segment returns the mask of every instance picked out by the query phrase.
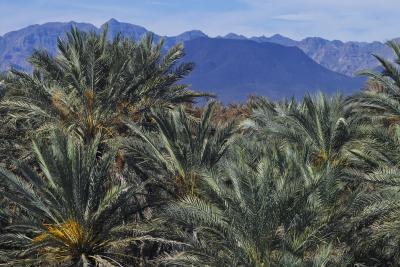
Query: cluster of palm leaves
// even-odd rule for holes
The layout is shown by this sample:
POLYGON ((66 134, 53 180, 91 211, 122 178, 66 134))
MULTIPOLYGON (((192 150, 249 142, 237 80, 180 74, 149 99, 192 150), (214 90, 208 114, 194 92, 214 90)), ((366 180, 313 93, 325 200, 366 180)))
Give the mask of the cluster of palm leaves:
POLYGON ((389 44, 399 59, 393 63, 377 56, 384 70, 379 73, 365 72, 370 78, 370 88, 351 96, 306 95, 302 100, 290 99, 274 102, 262 97, 251 98, 244 106, 223 107, 213 100, 203 107, 193 105, 196 99, 210 95, 191 91, 181 81, 193 68, 192 64, 181 62, 184 54, 182 44, 165 51, 162 41, 155 44, 150 34, 138 42, 118 36, 110 41, 106 30, 99 34, 81 32, 74 28, 58 41, 58 53, 54 56, 45 51, 35 51, 29 60, 33 67, 32 74, 14 70, 1 77, 1 112, 0 173, 0 266, 256 266, 397 266, 400 261, 400 89, 400 45, 393 42, 389 44))

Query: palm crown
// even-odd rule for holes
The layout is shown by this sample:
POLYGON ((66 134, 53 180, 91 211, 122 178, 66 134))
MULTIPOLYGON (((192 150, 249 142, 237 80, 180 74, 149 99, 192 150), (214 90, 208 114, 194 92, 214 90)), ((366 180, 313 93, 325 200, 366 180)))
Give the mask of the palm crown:
POLYGON ((100 34, 80 32, 76 28, 72 28, 71 32, 66 34, 66 39, 59 39, 58 44, 59 53, 55 58, 44 51, 36 51, 29 60, 33 64, 34 70, 32 75, 14 70, 6 83, 7 91, 11 92, 2 103, 2 107, 8 110, 11 116, 16 120, 22 120, 32 125, 39 131, 46 131, 60 127, 72 133, 86 142, 90 141, 99 133, 108 138, 115 136, 119 128, 123 128, 122 119, 127 117, 132 120, 138 120, 153 106, 161 107, 173 104, 192 102, 196 98, 205 94, 188 91, 185 85, 179 85, 175 83, 192 71, 193 65, 189 63, 178 63, 183 55, 182 45, 178 45, 163 53, 163 41, 156 45, 153 44, 153 39, 150 34, 139 43, 118 36, 110 42, 107 41, 107 28, 100 34))
POLYGON ((34 143, 35 154, 40 166, 40 172, 33 171, 27 166, 20 166, 21 176, 17 176, 3 169, 0 172, 3 181, 12 193, 5 192, 5 196, 22 210, 16 214, 10 213, 9 217, 13 222, 0 237, 0 245, 3 249, 3 256, 9 257, 8 265, 22 266, 62 264, 62 266, 117 266, 128 259, 120 253, 129 244, 135 241, 134 229, 124 222, 133 216, 138 205, 131 201, 136 194, 141 192, 141 186, 134 188, 122 185, 113 175, 111 169, 113 158, 110 154, 98 155, 98 139, 93 143, 85 147, 67 137, 57 134, 52 137, 50 146, 43 143, 34 143))
POLYGON ((192 194, 196 193, 202 170, 211 168, 216 165, 224 155, 229 145, 233 142, 235 131, 235 122, 224 124, 217 124, 213 120, 216 102, 210 102, 205 108, 199 119, 187 112, 182 106, 170 111, 160 110, 155 110, 152 117, 156 123, 159 134, 154 136, 145 131, 139 129, 131 124, 131 128, 135 131, 139 138, 128 144, 128 153, 135 157, 136 165, 150 176, 161 175, 165 183, 169 184, 173 193, 179 195, 192 194), (148 171, 157 172, 152 174, 148 171))
POLYGON ((199 266, 280 266, 310 266, 314 262, 316 266, 334 259, 329 259, 328 246, 323 246, 317 238, 332 214, 324 208, 332 203, 328 196, 334 196, 342 187, 333 180, 332 173, 316 173, 303 161, 305 157, 298 154, 292 150, 282 150, 277 148, 264 146, 260 143, 256 145, 247 139, 234 149, 218 170, 205 176, 201 197, 189 196, 167 207, 165 215, 184 229, 180 234, 190 245, 184 254, 178 254, 166 259, 167 262, 199 266), (305 254, 312 252, 307 260, 303 261, 305 254))
POLYGON ((301 148, 305 147, 311 151, 310 155, 315 166, 323 166, 327 164, 337 164, 341 161, 345 160, 348 148, 352 141, 358 137, 358 128, 360 124, 357 116, 352 116, 351 111, 347 108, 345 98, 339 95, 329 98, 321 93, 315 97, 305 96, 302 102, 298 103, 294 99, 285 101, 278 103, 274 103, 262 98, 256 99, 250 104, 253 108, 253 113, 250 119, 243 126, 261 130, 259 131, 282 142, 293 145, 297 144, 301 148))

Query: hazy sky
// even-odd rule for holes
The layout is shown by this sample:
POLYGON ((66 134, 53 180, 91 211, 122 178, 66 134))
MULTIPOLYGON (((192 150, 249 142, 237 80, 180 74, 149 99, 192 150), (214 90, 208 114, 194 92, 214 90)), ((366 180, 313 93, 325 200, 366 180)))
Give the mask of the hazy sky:
POLYGON ((89 22, 98 26, 113 17, 121 21, 140 25, 159 34, 166 35, 174 35, 187 30, 198 29, 212 36, 223 35, 233 32, 249 36, 270 35, 278 33, 297 39, 309 36, 318 36, 330 39, 369 41, 376 40, 383 41, 396 37, 400 37, 400 0, 0 0, 0 35, 32 24, 54 21, 68 21, 89 22))

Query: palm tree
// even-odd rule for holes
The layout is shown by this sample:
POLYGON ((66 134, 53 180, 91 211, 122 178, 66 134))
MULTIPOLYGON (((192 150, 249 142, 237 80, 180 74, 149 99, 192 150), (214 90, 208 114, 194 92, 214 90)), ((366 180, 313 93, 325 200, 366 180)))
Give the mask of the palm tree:
POLYGON ((400 130, 399 126, 400 118, 400 74, 399 70, 400 58, 400 44, 394 41, 386 43, 392 49, 396 57, 394 63, 378 55, 374 55, 379 62, 383 70, 379 72, 375 71, 364 71, 360 74, 370 77, 370 87, 363 91, 349 98, 348 105, 354 112, 359 114, 370 125, 363 128, 359 137, 351 151, 360 162, 359 167, 352 171, 352 178, 361 182, 353 204, 353 212, 349 223, 352 230, 348 240, 356 245, 351 247, 354 255, 358 258, 360 263, 368 265, 391 266, 396 265, 400 258, 400 251, 397 246, 400 238, 398 215, 400 211, 398 204, 400 195, 398 194, 400 184, 398 180, 400 172, 398 167, 400 162, 399 154, 400 130))
POLYGON ((169 227, 174 224, 180 225, 174 229, 184 229, 176 234, 189 244, 185 250, 165 258, 165 262, 185 266, 326 266, 329 262, 339 264, 342 252, 339 247, 331 248, 325 239, 324 229, 339 206, 331 205, 342 188, 342 184, 335 177, 334 172, 317 173, 304 161, 305 157, 289 149, 283 149, 266 142, 256 142, 246 139, 232 149, 229 158, 219 165, 219 169, 204 176, 201 197, 187 196, 181 200, 170 204, 166 209, 165 216, 170 219, 169 227), (334 250, 336 257, 330 255, 334 250))
POLYGON ((365 70, 359 73, 370 79, 371 88, 357 94, 354 94, 350 99, 350 104, 355 111, 358 112, 374 122, 383 123, 387 125, 396 124, 400 123, 400 73, 399 69, 400 59, 400 44, 395 41, 390 41, 386 43, 393 51, 396 57, 393 63, 386 59, 378 55, 374 55, 383 69, 381 72, 365 70))
POLYGON ((381 166, 373 171, 366 173, 359 172, 357 178, 363 181, 363 186, 359 191, 356 198, 352 206, 352 216, 349 223, 354 230, 348 237, 350 242, 355 245, 351 247, 352 253, 356 255, 360 263, 367 264, 373 264, 380 263, 380 266, 396 266, 400 259, 400 250, 398 245, 400 238, 400 219, 399 221, 400 211, 399 205, 400 197, 399 191, 400 185, 400 170, 398 166, 381 166))
MULTIPOLYGON (((8 260, 1 265, 12 266, 122 266, 125 262, 137 266, 140 260, 127 253, 129 245, 138 246, 146 240, 155 240, 148 235, 152 229, 140 229, 135 217, 142 204, 135 201, 136 195, 142 193, 143 186, 139 184, 135 187, 123 185, 112 173, 113 153, 100 153, 98 149, 99 139, 95 139, 93 143, 85 146, 69 137, 58 133, 51 136, 50 145, 48 140, 36 142, 32 145, 41 171, 35 171, 25 165, 19 166, 19 172, 23 174, 19 176, 3 169, 0 170, 2 181, 7 187, 2 193, 8 200, 19 208, 19 212, 9 212, 7 217, 12 223, 0 232, 0 257, 8 260)), ((161 238, 156 242, 162 242, 161 238)))
POLYGON ((29 129, 33 129, 37 132, 47 132, 60 127, 78 137, 88 144, 99 132, 103 139, 115 137, 119 131, 125 129, 121 119, 141 120, 152 106, 160 107, 170 106, 181 103, 191 103, 197 97, 206 95, 187 90, 187 85, 175 84, 193 70, 193 64, 187 63, 179 63, 184 54, 182 44, 177 45, 165 53, 163 51, 163 41, 155 45, 151 34, 138 43, 118 36, 112 41, 108 43, 106 28, 101 34, 80 32, 74 27, 70 32, 66 34, 66 39, 58 39, 58 54, 54 57, 45 51, 36 51, 30 58, 33 68, 33 74, 13 70, 6 81, 7 94, 1 105, 15 121, 19 122, 29 129))
POLYGON ((251 129, 261 134, 261 138, 266 135, 281 141, 286 144, 297 145, 301 150, 305 147, 311 151, 310 155, 316 167, 326 166, 328 164, 333 165, 337 165, 346 161, 349 144, 358 137, 359 119, 351 110, 347 108, 345 98, 341 95, 337 95, 329 98, 321 93, 313 97, 308 95, 304 97, 303 101, 299 103, 293 99, 284 101, 277 103, 271 102, 263 98, 257 98, 250 102, 253 111, 251 117, 242 125, 251 129))
POLYGON ((206 107, 199 118, 193 116, 186 111, 184 106, 177 107, 176 109, 169 111, 157 109, 153 113, 153 118, 157 127, 158 133, 150 133, 140 129, 132 124, 128 125, 136 132, 138 138, 134 139, 127 144, 127 156, 135 160, 134 165, 143 173, 147 173, 147 177, 159 177, 160 180, 164 181, 165 187, 172 195, 179 196, 183 196, 187 194, 196 194, 201 175, 203 169, 212 169, 224 155, 230 144, 234 141, 236 127, 234 121, 227 124, 213 122, 216 103, 211 101, 206 107))
MULTIPOLYGON (((6 110, 0 110, 0 124, 3 125, 0 134, 0 165, 11 167, 14 159, 9 155, 13 155, 16 158, 25 159, 27 155, 25 154, 26 148, 30 146, 31 141, 24 136, 24 131, 19 127, 15 127, 14 123, 12 122, 12 118, 9 117, 6 110), (18 139, 18 141, 15 140, 18 139)), ((0 73, 0 102, 5 94, 4 81, 6 77, 3 73, 0 73)))
POLYGON ((379 263, 383 266, 391 266, 396 265, 400 258, 400 251, 398 248, 398 240, 400 240, 400 222, 397 218, 400 214, 399 204, 400 197, 399 193, 400 184, 399 180, 400 172, 399 166, 400 160, 400 130, 399 125, 392 125, 388 128, 378 124, 378 126, 367 127, 363 129, 363 135, 361 139, 357 141, 351 151, 359 162, 356 167, 349 171, 351 179, 358 181, 359 186, 353 194, 354 199, 351 204, 350 215, 347 221, 342 227, 345 231, 348 242, 356 245, 350 246, 351 253, 355 255, 358 263, 368 265, 368 266, 379 263))

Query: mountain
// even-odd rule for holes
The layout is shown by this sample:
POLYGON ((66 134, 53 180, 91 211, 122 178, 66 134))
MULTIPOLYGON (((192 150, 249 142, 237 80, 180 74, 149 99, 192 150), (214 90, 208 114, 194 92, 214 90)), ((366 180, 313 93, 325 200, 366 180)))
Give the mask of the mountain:
MULTIPOLYGON (((295 46, 299 48, 315 61, 328 69, 350 76, 355 76, 358 71, 366 69, 376 69, 379 65, 373 54, 384 56, 382 57, 393 59, 394 56, 392 51, 384 43, 378 42, 366 43, 368 42, 344 42, 337 40, 330 41, 319 37, 312 37, 306 38, 300 41, 296 41, 278 34, 268 37, 263 36, 257 37, 245 38, 247 39, 262 43, 267 42, 274 43, 286 46, 295 46)), ((234 39, 238 39, 231 36, 225 36, 225 38, 234 39)))
POLYGON ((0 39, 0 70, 6 70, 11 66, 18 69, 30 69, 30 65, 26 62, 26 58, 30 56, 35 49, 45 49, 54 54, 56 51, 57 37, 62 36, 67 31, 69 31, 72 25, 76 25, 80 29, 85 31, 96 30, 96 27, 90 24, 84 23, 69 22, 69 23, 52 22, 39 25, 32 25, 17 31, 13 31, 6 34, 0 39))
POLYGON ((234 33, 230 33, 228 34, 223 37, 219 37, 219 38, 230 39, 242 40, 246 40, 248 38, 242 35, 239 35, 234 33))
POLYGON ((214 92, 225 102, 243 100, 251 94, 266 95, 274 99, 291 96, 300 97, 306 92, 321 90, 328 93, 334 93, 339 89, 349 92, 355 91, 363 86, 363 79, 352 78, 329 70, 318 64, 297 47, 288 47, 271 43, 259 43, 248 40, 237 40, 214 38, 198 38, 185 43, 186 55, 186 60, 196 62, 196 67, 193 72, 184 82, 194 84, 194 88, 214 92))
MULTIPOLYGON (((330 93, 338 89, 346 91, 351 91, 362 86, 361 80, 344 76, 333 71, 337 71, 346 74, 352 73, 354 69, 368 67, 376 67, 376 61, 370 56, 371 52, 391 54, 383 44, 378 42, 366 43, 330 41, 319 38, 307 38, 301 41, 296 41, 278 34, 270 37, 265 36, 248 38, 242 35, 231 33, 223 37, 210 38, 201 31, 193 30, 174 36, 162 36, 153 33, 156 42, 164 37, 166 49, 180 42, 184 42, 186 49, 185 61, 193 61, 197 66, 196 70, 186 81, 192 83, 194 88, 216 92, 224 99, 243 100, 245 96, 251 93, 264 94, 275 98, 284 96, 301 95, 308 90, 313 91, 319 89, 330 93)), ((7 70, 10 66, 19 69, 30 71, 32 67, 25 61, 35 49, 47 49, 52 55, 56 53, 57 37, 62 37, 73 25, 81 30, 98 32, 107 25, 109 34, 108 38, 112 38, 121 32, 124 36, 138 40, 150 32, 144 27, 111 19, 98 28, 91 24, 86 23, 68 22, 64 23, 56 22, 34 25, 0 36, 0 71, 7 70)))
MULTIPOLYGON (((276 34, 270 37, 263 36, 246 38, 247 37, 233 33, 218 38, 241 40, 250 40, 263 43, 267 42, 279 44, 285 46, 295 46, 299 48, 315 61, 328 69, 350 76, 363 69, 374 69, 379 66, 372 54, 382 55, 386 58, 393 58, 393 53, 384 43, 378 42, 367 43, 365 42, 343 42, 336 40, 331 41, 317 37, 311 37, 298 41, 276 34)), ((83 30, 100 31, 95 26, 87 23, 66 22, 68 23, 53 22, 40 25, 34 25, 15 31, 5 34, 2 38, 0 35, 0 70, 4 70, 11 66, 22 69, 29 69, 29 64, 27 64, 25 59, 31 54, 34 48, 44 48, 49 49, 53 54, 55 51, 56 37, 61 36, 74 25, 83 30)), ((128 23, 119 22, 115 19, 111 19, 101 26, 102 29, 108 23, 109 33, 109 38, 113 38, 117 33, 122 32, 126 36, 137 40, 141 38, 149 31, 144 27, 128 23)), ((177 43, 208 36, 201 31, 195 30, 183 33, 177 36, 169 37, 154 34, 155 41, 165 38, 166 49, 177 43)))
POLYGON ((286 37, 279 34, 276 34, 270 37, 260 36, 262 37, 252 37, 249 39, 255 41, 260 42, 269 42, 279 44, 286 46, 296 46, 297 44, 297 42, 291 39, 286 37))
MULTIPOLYGON (((118 33, 122 33, 126 37, 139 40, 145 36, 149 31, 143 27, 133 24, 120 22, 115 19, 111 19, 98 28, 92 24, 84 23, 78 23, 73 21, 65 23, 57 22, 46 23, 41 25, 34 25, 15 31, 10 32, 1 37, 0 35, 0 71, 8 70, 10 66, 19 69, 30 70, 31 66, 27 63, 26 59, 30 56, 35 49, 46 49, 52 54, 56 54, 57 38, 62 36, 74 26, 81 30, 98 32, 108 26, 108 38, 112 40, 118 33)), ((178 43, 193 39, 207 36, 203 32, 194 30, 183 33, 177 36, 170 37, 162 36, 153 33, 155 42, 158 42, 161 38, 165 38, 165 47, 166 49, 178 43)))
POLYGON ((194 30, 192 31, 188 31, 181 34, 177 36, 173 37, 163 37, 165 38, 165 42, 166 48, 172 47, 174 45, 178 43, 189 41, 197 38, 201 38, 203 37, 207 38, 208 36, 202 32, 198 30, 194 30))
MULTIPOLYGON (((143 27, 141 26, 135 25, 133 24, 120 22, 113 18, 112 18, 101 26, 100 28, 102 29, 106 27, 107 25, 108 29, 108 37, 109 39, 113 39, 114 37, 120 33, 123 33, 124 36, 129 38, 133 38, 135 40, 139 40, 145 36, 149 31, 143 27)), ((160 36, 156 35, 155 36, 155 40, 160 39, 160 36)))
POLYGON ((393 52, 384 43, 376 42, 369 43, 361 42, 352 42, 330 41, 320 38, 307 38, 299 42, 297 46, 318 63, 334 71, 351 76, 356 75, 358 71, 368 69, 376 69, 379 65, 377 61, 372 55, 377 54, 387 58, 393 59, 393 52))

